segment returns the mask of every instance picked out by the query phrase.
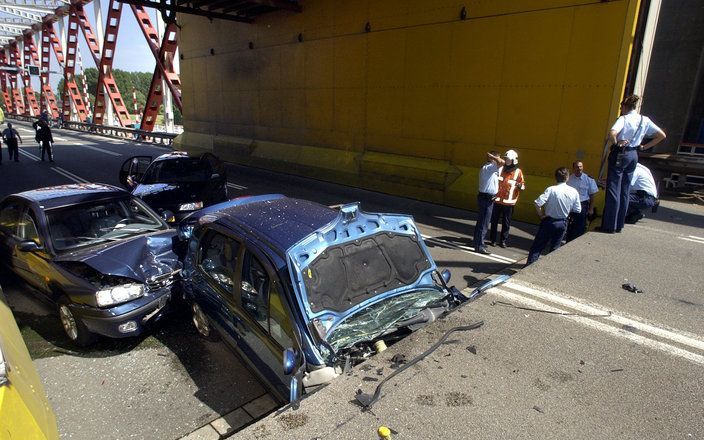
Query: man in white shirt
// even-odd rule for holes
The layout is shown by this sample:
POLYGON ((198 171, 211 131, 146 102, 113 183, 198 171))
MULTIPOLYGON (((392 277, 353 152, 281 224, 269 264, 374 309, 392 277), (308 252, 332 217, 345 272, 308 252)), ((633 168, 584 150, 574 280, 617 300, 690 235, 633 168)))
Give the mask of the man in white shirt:
POLYGON ((573 172, 567 180, 567 184, 578 191, 580 199, 581 209, 581 213, 572 213, 569 215, 567 232, 565 238, 568 243, 586 232, 587 218, 593 213, 594 203, 594 195, 599 191, 595 180, 583 172, 583 164, 580 160, 573 163, 573 172))
POLYGON ((487 153, 487 162, 479 169, 479 190, 477 198, 478 212, 477 221, 475 225, 473 241, 475 253, 490 254, 485 245, 484 242, 491 218, 494 199, 498 191, 499 177, 501 167, 506 163, 495 150, 487 153))
POLYGON ((655 209, 659 203, 658 198, 657 186, 650 170, 640 163, 637 165, 632 178, 629 198, 628 213, 627 211, 625 222, 630 224, 634 224, 639 220, 645 217, 643 211, 647 208, 655 209))
POLYGON ((551 252, 559 248, 566 230, 568 217, 571 212, 581 213, 581 205, 578 191, 565 183, 570 175, 568 169, 563 167, 554 171, 557 184, 547 188, 535 201, 536 210, 541 219, 538 231, 529 252, 526 267, 538 260, 543 249, 549 244, 551 252))

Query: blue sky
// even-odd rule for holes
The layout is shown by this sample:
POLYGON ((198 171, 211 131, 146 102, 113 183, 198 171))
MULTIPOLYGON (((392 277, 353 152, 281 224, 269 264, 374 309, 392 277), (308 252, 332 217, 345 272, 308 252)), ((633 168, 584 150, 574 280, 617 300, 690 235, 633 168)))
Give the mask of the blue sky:
MULTIPOLYGON (((153 72, 155 65, 155 61, 142 32, 129 5, 125 4, 122 11, 122 17, 119 30, 114 64, 114 68, 131 71, 153 72)), ((79 31, 79 49, 83 63, 83 68, 96 67, 82 32, 79 31)), ((59 81, 63 76, 62 70, 59 66, 52 49, 51 64, 51 70, 59 73, 51 73, 50 82, 55 90, 59 81)), ((86 13, 94 26, 95 22, 94 1, 85 6, 86 13)), ((103 21, 107 20, 108 0, 101 0, 102 5, 103 21)), ((32 86, 37 90, 40 84, 38 77, 34 77, 32 86)), ((154 25, 156 24, 156 12, 148 8, 154 25)), ((55 23, 55 31, 58 32, 58 23, 55 23)), ((67 25, 67 18, 64 16, 64 24, 67 25)), ((76 74, 80 73, 77 67, 76 74)))

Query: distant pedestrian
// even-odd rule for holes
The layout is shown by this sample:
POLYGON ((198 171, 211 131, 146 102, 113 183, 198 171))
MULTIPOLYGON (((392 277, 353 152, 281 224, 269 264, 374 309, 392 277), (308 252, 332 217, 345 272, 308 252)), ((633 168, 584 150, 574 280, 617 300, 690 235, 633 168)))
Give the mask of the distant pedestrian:
POLYGON ((548 245, 550 253, 559 248, 566 230, 568 217, 571 212, 579 213, 581 209, 579 194, 576 189, 566 184, 569 174, 568 168, 561 167, 554 172, 557 184, 547 188, 535 201, 536 210, 541 220, 538 231, 529 252, 526 267, 538 260, 543 249, 548 245))
POLYGON ((640 115, 636 110, 637 104, 640 99, 637 95, 631 95, 623 100, 621 104, 621 115, 613 125, 608 135, 606 144, 611 146, 608 158, 608 172, 605 209, 600 230, 607 233, 622 232, 628 207, 631 180, 638 161, 637 151, 648 150, 666 138, 665 133, 646 116, 640 115), (652 138, 648 143, 641 145, 644 137, 652 138))
POLYGON ((48 154, 49 162, 54 162, 53 151, 53 138, 51 129, 45 120, 40 120, 37 125, 37 130, 36 139, 41 145, 41 160, 44 161, 45 159, 45 154, 48 154))
POLYGON ((479 169, 479 191, 477 196, 478 208, 478 217, 475 227, 473 240, 474 244, 475 252, 486 254, 491 254, 486 248, 484 242, 492 213, 493 201, 498 191, 498 187, 499 169, 505 162, 495 150, 487 153, 487 162, 479 169))
POLYGON ((525 190, 525 184, 522 170, 517 166, 518 162, 518 155, 516 151, 512 150, 508 150, 504 155, 505 165, 501 168, 498 179, 499 179, 498 190, 492 210, 490 233, 490 241, 492 246, 496 245, 497 232, 499 219, 501 222, 502 226, 499 244, 504 249, 507 245, 511 223, 513 209, 517 202, 521 191, 525 190))
POLYGON ((577 190, 580 198, 581 210, 579 213, 570 213, 565 241, 569 242, 582 235, 586 232, 587 220, 594 213, 594 196, 599 191, 596 181, 583 171, 583 164, 580 160, 573 163, 573 173, 568 177, 567 184, 577 190))
MULTIPOLYGON (((19 162, 18 153, 18 140, 21 144, 22 140, 18 132, 13 128, 12 123, 8 122, 7 127, 2 133, 2 137, 8 147, 9 156, 9 160, 13 160, 13 156, 15 162, 19 162)), ((1 161, 1 153, 0 155, 0 163, 1 161)))
POLYGON ((631 184, 631 191, 629 197, 629 202, 628 209, 625 220, 626 223, 633 224, 645 217, 643 211, 648 208, 652 208, 654 213, 659 204, 658 197, 658 193, 655 181, 650 170, 639 162, 634 172, 631 184))

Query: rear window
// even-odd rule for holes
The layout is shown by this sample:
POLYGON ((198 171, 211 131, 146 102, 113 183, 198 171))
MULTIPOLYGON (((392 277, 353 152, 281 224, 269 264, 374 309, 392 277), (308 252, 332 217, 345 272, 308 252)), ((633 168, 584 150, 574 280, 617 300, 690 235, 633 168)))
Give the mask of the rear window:
POLYGON ((164 160, 156 162, 148 169, 141 182, 142 184, 204 182, 210 178, 211 172, 211 167, 207 160, 203 160, 194 158, 183 158, 179 159, 174 159, 164 160))
POLYGON ((311 309, 314 313, 323 310, 342 312, 376 295, 415 282, 431 265, 415 236, 382 233, 339 245, 328 249, 302 272, 311 309))

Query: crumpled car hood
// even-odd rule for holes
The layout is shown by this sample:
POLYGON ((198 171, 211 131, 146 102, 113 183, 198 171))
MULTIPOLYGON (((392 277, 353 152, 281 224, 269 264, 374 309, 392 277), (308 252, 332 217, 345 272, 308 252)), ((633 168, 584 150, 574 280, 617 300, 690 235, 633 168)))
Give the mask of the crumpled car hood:
POLYGON ((293 286, 302 300, 302 313, 311 321, 317 320, 327 331, 358 311, 387 298, 416 290, 423 287, 433 287, 432 273, 436 267, 412 218, 407 215, 364 213, 356 203, 342 206, 336 219, 303 239, 288 249, 287 256, 293 286))
POLYGON ((157 208, 197 201, 202 201, 208 196, 203 193, 208 182, 188 182, 190 183, 172 184, 161 183, 153 184, 140 184, 132 191, 133 195, 139 197, 151 206, 157 208))
POLYGON ((174 229, 158 233, 142 235, 79 250, 59 256, 55 261, 72 261, 83 262, 102 274, 126 277, 142 282, 147 282, 154 277, 173 272, 179 264, 177 256, 172 250, 175 233, 174 229))

